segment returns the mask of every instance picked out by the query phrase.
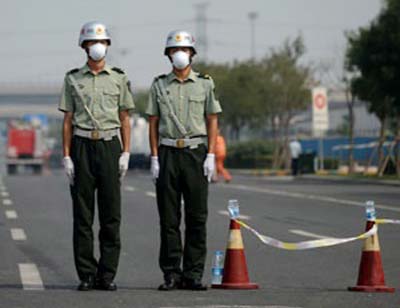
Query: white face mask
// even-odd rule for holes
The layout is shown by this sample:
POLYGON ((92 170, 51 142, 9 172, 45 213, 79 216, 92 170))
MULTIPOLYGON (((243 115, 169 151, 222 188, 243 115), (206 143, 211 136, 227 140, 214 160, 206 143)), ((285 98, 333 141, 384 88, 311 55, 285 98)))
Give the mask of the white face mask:
POLYGON ((89 49, 89 54, 90 58, 94 60, 94 61, 98 61, 104 58, 106 54, 107 49, 106 45, 105 45, 101 43, 97 43, 95 44, 90 46, 89 49))
POLYGON ((179 69, 183 69, 187 67, 190 63, 189 54, 183 51, 177 51, 171 56, 172 58, 172 63, 175 68, 179 69))

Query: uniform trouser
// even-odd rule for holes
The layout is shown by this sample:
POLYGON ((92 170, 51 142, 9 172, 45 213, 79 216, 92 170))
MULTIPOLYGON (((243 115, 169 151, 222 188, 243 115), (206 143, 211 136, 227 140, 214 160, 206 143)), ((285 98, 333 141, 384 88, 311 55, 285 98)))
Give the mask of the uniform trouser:
POLYGON ((160 220, 161 245, 159 259, 159 265, 165 277, 172 275, 189 279, 201 279, 203 274, 206 255, 206 232, 207 210, 208 183, 203 170, 203 165, 207 150, 204 144, 195 149, 178 149, 160 145, 159 152, 160 171, 156 186, 157 194, 157 201, 160 220), (182 245, 180 228, 181 214, 181 204, 182 196, 184 201, 185 228, 184 247, 182 245), (182 256, 183 264, 181 271, 182 256))
POLYGON ((85 280, 89 276, 95 276, 106 281, 113 281, 118 265, 121 245, 120 240, 121 202, 119 172, 118 163, 121 151, 121 146, 118 136, 109 141, 100 140, 96 141, 75 136, 72 138, 71 157, 74 163, 75 173, 74 186, 70 186, 73 203, 73 242, 75 266, 80 279, 85 280), (100 229, 99 233, 100 257, 99 262, 94 258, 93 232, 92 228, 94 219, 95 207, 95 195, 97 189, 97 200, 100 229))

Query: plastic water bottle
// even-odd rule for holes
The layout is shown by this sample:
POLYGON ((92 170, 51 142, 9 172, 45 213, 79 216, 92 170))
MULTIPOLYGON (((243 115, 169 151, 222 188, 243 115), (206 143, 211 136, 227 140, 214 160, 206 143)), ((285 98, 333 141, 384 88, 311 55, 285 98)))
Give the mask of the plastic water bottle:
POLYGON ((238 218, 239 214, 239 205, 238 200, 232 199, 228 201, 228 211, 231 219, 235 219, 238 218))
POLYGON ((219 251, 215 251, 215 252, 212 264, 212 284, 221 284, 222 282, 223 274, 224 258, 224 254, 223 252, 218 250, 219 251))
POLYGON ((366 213, 366 217, 368 221, 375 221, 376 217, 376 213, 374 201, 373 201, 370 200, 366 202, 366 209, 365 207, 366 213))

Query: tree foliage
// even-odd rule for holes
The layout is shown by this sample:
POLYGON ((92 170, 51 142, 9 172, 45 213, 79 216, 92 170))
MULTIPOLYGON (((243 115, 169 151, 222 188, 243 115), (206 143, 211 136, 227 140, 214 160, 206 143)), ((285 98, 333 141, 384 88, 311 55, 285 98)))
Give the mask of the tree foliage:
POLYGON ((287 142, 291 121, 296 113, 303 110, 308 106, 310 99, 310 93, 307 85, 311 75, 309 68, 300 64, 300 60, 305 51, 303 40, 300 36, 292 40, 287 40, 280 48, 272 50, 263 58, 257 61, 253 60, 228 64, 207 64, 201 63, 196 66, 198 70, 207 72, 212 75, 217 86, 216 91, 223 108, 223 124, 231 130, 233 139, 239 140, 242 128, 272 130, 277 150, 275 154, 275 168, 287 161, 287 142))
MULTIPOLYGON (((386 124, 390 117, 395 117, 400 118, 400 17, 400 0, 386 0, 385 5, 377 17, 370 25, 360 28, 358 31, 348 34, 348 48, 346 56, 347 69, 358 74, 358 76, 352 80, 352 90, 355 95, 361 99, 368 102, 370 111, 374 113, 381 120, 380 147, 380 164, 383 160, 383 152, 381 146, 385 139, 384 133, 386 124)), ((400 140, 400 128, 397 128, 396 134, 400 140)))

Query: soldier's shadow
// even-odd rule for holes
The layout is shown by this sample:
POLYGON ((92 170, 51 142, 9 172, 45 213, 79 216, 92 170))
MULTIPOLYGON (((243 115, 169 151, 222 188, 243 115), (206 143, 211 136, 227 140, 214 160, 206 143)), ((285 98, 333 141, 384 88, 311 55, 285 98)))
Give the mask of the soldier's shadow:
MULTIPOLYGON (((156 287, 141 287, 133 286, 119 285, 118 283, 118 291, 128 291, 132 290, 143 291, 147 291, 156 290, 156 287)), ((45 289, 48 290, 69 290, 76 291, 77 287, 77 285, 73 284, 69 285, 45 285, 45 289)), ((89 292, 104 292, 106 291, 98 290, 93 290, 89 292)))
MULTIPOLYGON (((75 284, 63 284, 61 285, 44 285, 44 291, 48 290, 47 291, 51 290, 56 291, 76 291, 77 289, 77 285, 75 284)), ((148 286, 150 287, 145 286, 141 287, 142 286, 136 286, 118 285, 118 290, 121 291, 157 291, 158 293, 156 286, 148 286)), ((1 284, 0 286, 0 290, 14 290, 29 291, 33 291, 37 292, 36 288, 24 290, 24 287, 20 284, 1 284)), ((93 290, 89 292, 104 292, 106 291, 97 290, 93 290)))
POLYGON ((1 286, 0 284, 0 289, 23 289, 22 285, 20 284, 2 284, 1 286))

